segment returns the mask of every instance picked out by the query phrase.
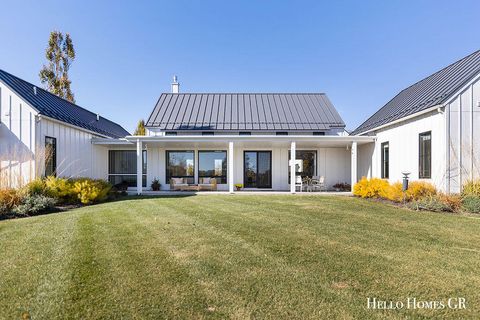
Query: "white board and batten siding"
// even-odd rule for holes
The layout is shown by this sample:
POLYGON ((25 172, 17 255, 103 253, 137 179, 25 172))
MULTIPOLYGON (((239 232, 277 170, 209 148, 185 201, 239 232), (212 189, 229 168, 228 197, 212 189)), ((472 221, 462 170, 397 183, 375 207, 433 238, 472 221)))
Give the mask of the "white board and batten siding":
POLYGON ((447 102, 446 109, 447 118, 446 121, 447 127, 446 138, 449 142, 448 155, 448 169, 446 174, 450 177, 447 187, 451 193, 461 192, 461 187, 466 181, 474 179, 480 179, 480 83, 479 76, 463 88, 459 93, 455 95, 447 102))
POLYGON ((432 141, 431 179, 420 179, 431 183, 441 190, 445 190, 446 182, 446 168, 445 163, 446 155, 445 132, 445 113, 435 110, 419 116, 375 131, 376 139, 375 144, 367 144, 359 146, 359 156, 358 165, 359 177, 381 177, 381 147, 382 143, 389 142, 389 182, 392 183, 402 181, 403 177, 402 172, 410 172, 410 181, 420 180, 419 175, 419 134, 427 132, 431 132, 432 141))
MULTIPOLYGON (((57 175, 61 177, 87 177, 103 179, 107 178, 108 163, 107 162, 108 152, 107 148, 92 144, 91 139, 97 136, 87 131, 60 122, 42 117, 38 125, 39 138, 38 145, 43 147, 45 143, 45 137, 51 137, 56 138, 57 147, 57 175)), ((42 153, 39 153, 40 157, 43 163, 42 153)), ((43 166, 40 172, 43 172, 43 166)))
POLYGON ((17 186, 29 181, 34 178, 36 173, 35 160, 36 146, 35 141, 36 137, 35 133, 36 119, 37 112, 7 86, 0 82, 0 185, 17 186))
POLYGON ((7 86, 0 82, 0 181, 7 186, 16 187, 26 183, 37 177, 41 177, 44 173, 45 136, 56 138, 57 148, 57 175, 64 177, 88 177, 106 179, 108 168, 108 148, 91 144, 91 138, 98 136, 83 129, 39 115, 37 111, 28 104, 18 95, 7 86))

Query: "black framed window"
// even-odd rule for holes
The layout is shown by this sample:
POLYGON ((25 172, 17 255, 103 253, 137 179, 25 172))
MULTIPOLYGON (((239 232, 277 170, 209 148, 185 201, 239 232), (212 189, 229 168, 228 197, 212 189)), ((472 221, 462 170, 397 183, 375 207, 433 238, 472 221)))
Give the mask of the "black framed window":
POLYGON ((56 138, 55 138, 47 136, 45 138, 45 176, 56 176, 57 164, 57 157, 56 138))
MULTIPOLYGON (((122 183, 127 183, 129 187, 137 187, 137 177, 136 173, 137 167, 137 155, 135 150, 109 150, 109 156, 108 179, 110 183, 114 185, 122 183)), ((147 151, 143 149, 142 154, 142 186, 146 188, 147 162, 147 151)))
POLYGON ((320 131, 318 132, 313 132, 313 135, 316 136, 325 136, 325 132, 320 131))
POLYGON ((251 132, 239 132, 239 135, 244 136, 250 136, 251 134, 251 132))
POLYGON ((389 177, 389 142, 385 142, 381 144, 381 178, 388 179, 389 177))
MULTIPOLYGON (((296 171, 296 176, 301 176, 302 178, 307 177, 311 177, 316 175, 316 171, 317 165, 316 163, 317 159, 317 151, 313 150, 296 150, 296 161, 295 165, 296 171)), ((290 164, 288 167, 288 183, 290 183, 290 164)), ((289 150, 289 165, 291 158, 291 153, 289 150)))
POLYGON ((423 133, 419 134, 419 179, 431 179, 431 139, 432 139, 431 135, 431 131, 423 133))
POLYGON ((199 157, 198 166, 198 174, 199 178, 207 177, 208 178, 215 178, 218 184, 227 184, 227 151, 206 151, 202 150, 198 152, 198 159, 199 157))
POLYGON ((182 151, 166 151, 166 180, 169 184, 171 178, 187 178, 187 183, 192 184, 194 183, 195 161, 195 155, 194 151, 182 151))
POLYGON ((202 132, 202 135, 205 136, 213 136, 214 134, 214 132, 209 131, 206 131, 202 132))
POLYGON ((177 132, 173 131, 168 131, 170 132, 165 132, 165 135, 168 136, 176 136, 177 134, 177 132))
POLYGON ((288 135, 288 132, 276 132, 276 135, 279 136, 284 136, 288 135))

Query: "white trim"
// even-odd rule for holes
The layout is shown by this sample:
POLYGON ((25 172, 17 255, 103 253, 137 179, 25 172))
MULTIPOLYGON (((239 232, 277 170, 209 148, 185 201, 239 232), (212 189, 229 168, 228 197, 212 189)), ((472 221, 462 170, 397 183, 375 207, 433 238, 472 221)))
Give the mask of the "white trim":
POLYGON ((110 137, 84 128, 55 119, 41 114, 38 115, 39 119, 45 119, 54 122, 59 123, 66 126, 82 131, 89 133, 93 135, 109 139, 115 139, 110 137))
MULTIPOLYGON (((229 191, 230 193, 234 193, 234 145, 233 141, 229 141, 228 156, 228 179, 229 191)), ((199 168, 197 166, 197 172, 199 168)))
POLYGON ((411 119, 428 113, 437 110, 438 112, 442 112, 440 108, 444 108, 444 105, 436 105, 434 106, 429 108, 399 119, 393 121, 377 127, 375 127, 366 131, 363 131, 356 135, 355 136, 363 135, 364 134, 381 129, 388 127, 392 125, 400 123, 411 119))
POLYGON ((449 104, 458 97, 458 95, 465 91, 475 82, 480 79, 480 73, 477 74, 477 75, 470 80, 469 80, 467 84, 466 84, 460 89, 455 92, 451 95, 449 97, 447 100, 445 100, 443 104, 445 105, 449 104))
MULTIPOLYGON (((293 137, 297 142, 301 141, 318 142, 333 142, 350 143, 354 141, 359 142, 375 142, 375 136, 316 136, 310 135, 288 136, 264 135, 241 136, 223 135, 211 136, 189 135, 183 136, 128 136, 123 139, 111 139, 121 141, 125 140, 133 143, 138 139, 144 142, 225 142, 236 141, 251 142, 255 141, 260 142, 272 141, 279 142, 291 142, 293 137)), ((97 138, 96 141, 100 141, 97 138)))
MULTIPOLYGON (((291 153, 290 158, 290 192, 293 194, 297 193, 296 192, 296 164, 295 166, 296 160, 296 142, 292 140, 290 150, 291 153)), ((300 187, 300 192, 302 191, 300 187)))

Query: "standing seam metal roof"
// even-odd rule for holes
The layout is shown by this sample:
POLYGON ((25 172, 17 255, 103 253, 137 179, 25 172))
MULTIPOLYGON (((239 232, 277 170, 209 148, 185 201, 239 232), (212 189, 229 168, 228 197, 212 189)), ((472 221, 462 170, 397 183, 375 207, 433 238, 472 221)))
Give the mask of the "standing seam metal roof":
POLYGON ((277 130, 327 130, 331 128, 344 128, 345 124, 340 116, 326 95, 321 93, 191 93, 162 93, 146 124, 147 127, 154 127, 163 130, 277 130))
POLYGON ((105 118, 100 116, 98 122, 96 114, 57 96, 43 89, 0 69, 0 81, 1 81, 25 100, 29 104, 36 109, 42 115, 97 133, 101 135, 113 138, 121 138, 130 135, 123 127, 105 118), (36 87, 36 93, 35 95, 33 87, 36 87))
POLYGON ((447 100, 473 78, 480 73, 480 50, 471 54, 403 90, 350 134, 356 135, 375 128, 443 103, 447 100))

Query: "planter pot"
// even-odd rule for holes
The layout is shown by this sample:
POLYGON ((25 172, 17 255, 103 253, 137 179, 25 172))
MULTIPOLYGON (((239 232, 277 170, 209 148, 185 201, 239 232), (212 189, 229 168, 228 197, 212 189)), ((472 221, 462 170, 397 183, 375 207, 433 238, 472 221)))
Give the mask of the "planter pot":
POLYGON ((240 191, 241 189, 241 187, 236 187, 236 191, 240 191))

